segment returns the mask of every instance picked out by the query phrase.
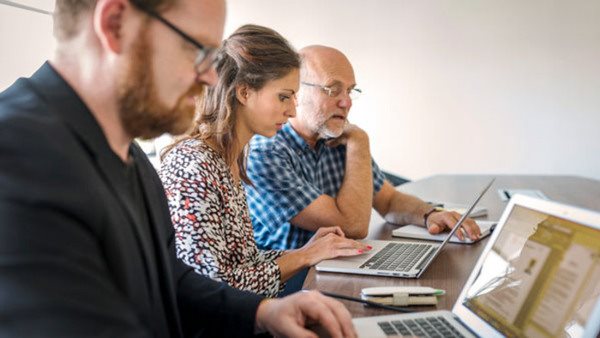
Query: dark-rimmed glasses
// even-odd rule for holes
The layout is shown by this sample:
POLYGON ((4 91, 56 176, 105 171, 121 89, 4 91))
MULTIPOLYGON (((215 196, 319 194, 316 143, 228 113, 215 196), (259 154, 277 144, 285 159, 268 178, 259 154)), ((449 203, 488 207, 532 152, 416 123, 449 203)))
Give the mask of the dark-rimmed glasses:
POLYGON ((179 35, 183 39, 198 49, 198 51, 194 63, 194 67, 197 74, 200 75, 209 70, 218 59, 217 54, 218 48, 207 47, 202 44, 184 32, 179 28, 163 17, 155 11, 139 3, 139 1, 132 0, 131 3, 137 8, 153 18, 159 21, 179 35))
MULTIPOLYGON (((301 84, 308 86, 320 88, 324 93, 330 97, 335 97, 339 96, 342 92, 343 88, 339 85, 326 86, 312 83, 305 82, 301 82, 301 84)), ((348 97, 353 100, 357 99, 362 93, 362 90, 357 88, 351 88, 347 90, 348 97)))

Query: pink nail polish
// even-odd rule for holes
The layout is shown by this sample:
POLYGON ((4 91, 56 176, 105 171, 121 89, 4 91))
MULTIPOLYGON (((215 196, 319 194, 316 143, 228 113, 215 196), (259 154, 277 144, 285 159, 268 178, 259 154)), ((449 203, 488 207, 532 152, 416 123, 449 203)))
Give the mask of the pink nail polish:
POLYGON ((365 251, 361 250, 358 250, 358 253, 363 253, 365 251))

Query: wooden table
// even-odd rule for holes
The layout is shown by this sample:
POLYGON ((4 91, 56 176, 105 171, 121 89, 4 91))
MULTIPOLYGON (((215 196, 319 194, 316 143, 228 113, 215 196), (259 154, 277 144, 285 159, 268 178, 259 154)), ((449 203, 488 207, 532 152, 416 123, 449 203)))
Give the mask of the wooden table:
MULTIPOLYGON (((497 179, 478 205, 488 208, 488 216, 480 219, 498 220, 507 204, 500 199, 497 189, 503 188, 539 189, 550 199, 556 201, 589 209, 600 211, 600 181, 580 177, 568 176, 484 175, 438 175, 399 186, 397 190, 420 197, 424 200, 452 202, 468 205, 493 176, 497 179)), ((426 271, 420 279, 411 279, 318 272, 311 267, 304 284, 304 288, 321 290, 360 298, 360 290, 365 287, 384 286, 428 286, 446 290, 446 296, 440 297, 437 307, 411 307, 416 310, 451 309, 459 295, 489 238, 472 245, 449 243, 426 271)), ((374 210, 371 219, 368 239, 391 239, 391 231, 399 226, 386 223, 374 210)), ((391 311, 367 307, 353 302, 343 301, 353 316, 358 317, 388 314, 394 313, 391 311)))

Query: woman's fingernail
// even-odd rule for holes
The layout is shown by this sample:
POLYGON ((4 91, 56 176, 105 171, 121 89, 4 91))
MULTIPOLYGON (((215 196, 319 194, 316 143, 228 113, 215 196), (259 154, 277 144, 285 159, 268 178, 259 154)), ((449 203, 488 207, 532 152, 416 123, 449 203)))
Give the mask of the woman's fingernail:
POLYGON ((372 246, 368 245, 367 244, 367 249, 371 250, 372 248, 372 246))
POLYGON ((358 251, 357 249, 358 253, 362 254, 364 251, 359 249, 358 251))

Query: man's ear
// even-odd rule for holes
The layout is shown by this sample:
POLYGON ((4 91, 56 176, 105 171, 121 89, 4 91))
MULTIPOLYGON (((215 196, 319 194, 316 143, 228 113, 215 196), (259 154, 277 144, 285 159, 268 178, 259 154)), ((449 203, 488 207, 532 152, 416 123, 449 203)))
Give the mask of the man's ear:
POLYGON ((247 85, 243 84, 241 85, 237 85, 236 88, 236 97, 239 102, 243 105, 247 105, 249 93, 250 90, 247 85))
POLYGON ((115 53, 121 53, 123 49, 123 31, 125 26, 123 22, 126 15, 130 15, 132 13, 125 13, 128 8, 131 10, 131 5, 125 0, 99 0, 96 5, 93 15, 93 21, 94 31, 100 42, 103 47, 115 53))

